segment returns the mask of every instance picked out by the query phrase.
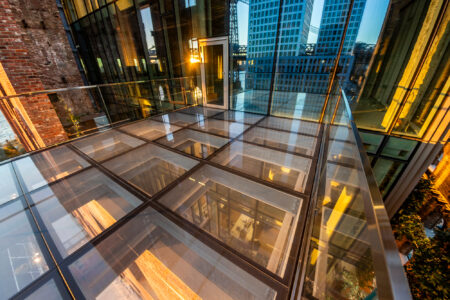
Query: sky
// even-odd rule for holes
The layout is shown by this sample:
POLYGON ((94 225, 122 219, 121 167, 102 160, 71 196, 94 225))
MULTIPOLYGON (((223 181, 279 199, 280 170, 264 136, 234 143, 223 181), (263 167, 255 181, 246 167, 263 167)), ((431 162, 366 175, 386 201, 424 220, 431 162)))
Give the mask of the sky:
MULTIPOLYGON (((357 41, 372 44, 376 43, 383 23, 385 14, 390 0, 367 0, 359 32, 357 37, 357 41)), ((237 9, 238 13, 239 43, 242 45, 247 45, 248 27, 248 14, 249 12, 248 5, 238 1, 237 9)), ((324 0, 315 0, 312 13, 311 26, 320 27, 320 19, 321 19, 324 0)), ((308 39, 308 43, 315 43, 317 39, 317 35, 310 32, 308 39)))

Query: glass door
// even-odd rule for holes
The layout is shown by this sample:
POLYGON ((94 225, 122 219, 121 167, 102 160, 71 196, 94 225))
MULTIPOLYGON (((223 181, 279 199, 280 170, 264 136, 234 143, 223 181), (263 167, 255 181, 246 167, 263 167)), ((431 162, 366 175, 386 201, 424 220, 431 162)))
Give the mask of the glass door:
POLYGON ((228 109, 228 41, 227 37, 221 37, 219 38, 211 38, 199 40, 199 44, 200 48, 202 61, 201 66, 202 87, 203 99, 203 105, 205 106, 226 109, 228 109))

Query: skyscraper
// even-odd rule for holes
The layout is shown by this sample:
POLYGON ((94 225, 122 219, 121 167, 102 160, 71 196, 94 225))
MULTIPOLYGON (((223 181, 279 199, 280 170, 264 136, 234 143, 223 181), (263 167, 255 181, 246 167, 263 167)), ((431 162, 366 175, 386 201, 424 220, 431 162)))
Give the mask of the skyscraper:
MULTIPOLYGON (((316 48, 316 54, 336 55, 338 52, 340 42, 345 25, 346 15, 350 4, 350 0, 325 0, 316 48)), ((366 0, 355 0, 352 8, 351 15, 342 51, 342 54, 351 54, 356 41, 366 2, 366 0)))
POLYGON ((279 11, 279 1, 269 0, 265 1, 251 1, 249 7, 249 21, 248 40, 247 59, 248 71, 246 85, 254 87, 256 89, 270 89, 270 73, 272 69, 275 51, 277 51, 279 57, 290 56, 297 56, 303 54, 306 44, 308 36, 312 10, 312 0, 288 0, 283 3, 281 15, 279 11), (280 32, 277 38, 277 31, 280 32))

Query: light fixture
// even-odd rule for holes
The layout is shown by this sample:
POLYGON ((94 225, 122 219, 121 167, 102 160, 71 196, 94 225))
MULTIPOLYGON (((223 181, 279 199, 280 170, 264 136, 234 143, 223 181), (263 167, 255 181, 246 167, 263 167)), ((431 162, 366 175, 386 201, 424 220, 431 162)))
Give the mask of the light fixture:
POLYGON ((193 64, 200 63, 201 61, 199 57, 197 56, 199 55, 193 55, 193 53, 190 57, 190 63, 193 64))

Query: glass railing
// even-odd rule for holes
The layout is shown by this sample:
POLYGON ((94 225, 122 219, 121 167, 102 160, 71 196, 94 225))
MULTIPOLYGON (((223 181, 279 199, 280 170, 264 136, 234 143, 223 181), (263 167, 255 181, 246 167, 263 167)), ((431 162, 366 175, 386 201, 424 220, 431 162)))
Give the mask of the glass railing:
POLYGON ((302 259, 303 264, 299 270, 297 292, 307 299, 411 299, 410 292, 381 195, 377 186, 366 154, 353 119, 348 101, 344 92, 339 87, 331 96, 324 111, 323 124, 323 131, 314 188, 309 213, 309 222, 306 231, 309 236, 302 259))
MULTIPOLYGON (((13 101, 20 102, 33 101, 37 98, 45 97, 50 101, 69 139, 75 138, 104 129, 109 128, 113 125, 123 122, 136 120, 171 111, 198 103, 202 96, 195 77, 183 77, 172 79, 160 79, 148 81, 142 81, 84 86, 40 91, 0 97, 4 104, 13 101)), ((24 153, 22 145, 17 145, 16 150, 12 149, 11 139, 3 146, 9 152, 0 157, 0 161, 24 153)), ((18 121, 17 127, 23 127, 24 132, 31 132, 26 123, 18 121)), ((12 119, 24 119, 19 116, 12 119)), ((37 149, 41 148, 39 144, 35 147, 37 149)))

